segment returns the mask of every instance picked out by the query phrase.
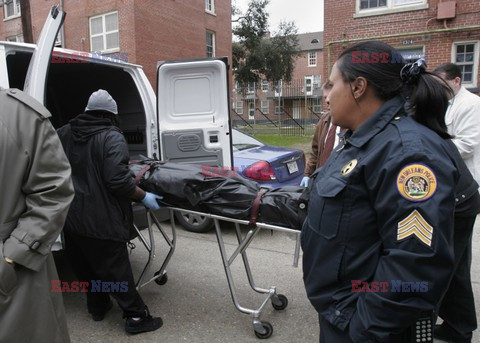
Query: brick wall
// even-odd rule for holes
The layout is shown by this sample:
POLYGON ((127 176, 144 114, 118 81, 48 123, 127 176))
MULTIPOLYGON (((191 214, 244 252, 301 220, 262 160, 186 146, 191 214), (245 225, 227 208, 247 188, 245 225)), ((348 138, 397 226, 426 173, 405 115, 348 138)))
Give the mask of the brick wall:
MULTIPOLYGON (((480 29, 471 30, 463 29, 457 32, 445 32, 435 33, 434 30, 461 28, 468 26, 480 25, 480 2, 476 0, 457 0, 456 17, 445 21, 436 20, 438 4, 439 0, 429 0, 427 9, 364 17, 354 18, 356 0, 338 0, 332 1, 326 0, 325 5, 324 59, 323 71, 326 76, 328 70, 344 47, 348 46, 352 42, 340 43, 332 43, 333 41, 363 39, 378 39, 386 42, 397 48, 423 47, 427 55, 429 69, 433 69, 441 63, 451 62, 452 48, 454 42, 466 40, 480 41, 480 29), (389 35, 399 35, 394 37, 384 37, 389 35), (406 40, 412 45, 404 45, 406 40), (422 34, 411 34, 417 32, 422 32, 422 34)), ((477 88, 480 81, 480 67, 477 77, 477 88)))
MULTIPOLYGON (((321 75, 323 71, 323 50, 317 50, 317 61, 316 66, 308 66, 308 51, 305 52, 295 60, 295 67, 292 78, 294 80, 303 80, 305 76, 312 75, 321 75)), ((322 79, 323 81, 323 74, 322 79)))
MULTIPOLYGON (((216 37, 215 56, 227 56, 231 62, 231 0, 215 1, 215 15, 205 13, 205 0, 178 1, 172 0, 158 1, 154 0, 63 0, 64 10, 67 14, 64 26, 64 42, 66 48, 83 51, 90 51, 89 21, 90 17, 114 11, 118 11, 120 52, 128 54, 128 62, 142 65, 147 76, 155 89, 156 78, 156 66, 158 61, 186 58, 201 58, 206 57, 206 30, 214 32, 216 37)), ((58 0, 31 0, 31 7, 34 41, 37 41, 51 5, 58 4, 58 0)), ((7 21, 0 20, 0 40, 22 33, 21 18, 15 18, 7 21)))

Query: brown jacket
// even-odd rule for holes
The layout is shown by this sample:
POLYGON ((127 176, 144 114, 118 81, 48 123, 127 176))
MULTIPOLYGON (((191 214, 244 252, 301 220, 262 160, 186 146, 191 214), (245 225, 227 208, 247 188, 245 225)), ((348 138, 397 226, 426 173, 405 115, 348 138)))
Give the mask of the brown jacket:
POLYGON ((62 230, 69 205, 74 196, 70 167, 56 133, 48 119, 50 113, 39 103, 19 90, 0 89, 0 155, 2 159, 0 166, 0 256, 0 342, 20 342, 61 343, 70 342, 67 328, 62 297, 61 293, 51 293, 51 280, 58 280, 55 264, 50 250, 52 245, 62 230), (7 263, 3 257, 10 257, 15 263, 15 267, 7 263))
POLYGON ((311 147, 311 154, 307 163, 304 173, 306 176, 310 176, 319 166, 320 157, 324 149, 325 141, 329 128, 331 118, 330 116, 330 112, 327 112, 321 117, 316 125, 311 147))

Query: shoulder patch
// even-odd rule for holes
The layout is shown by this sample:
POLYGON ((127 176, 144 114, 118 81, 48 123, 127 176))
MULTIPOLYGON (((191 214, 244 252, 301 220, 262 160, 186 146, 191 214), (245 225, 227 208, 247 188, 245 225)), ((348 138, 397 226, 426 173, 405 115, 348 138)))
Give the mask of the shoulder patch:
POLYGON ((11 89, 6 90, 7 95, 8 95, 16 99, 32 109, 37 113, 44 118, 48 118, 52 116, 51 115, 49 111, 40 103, 32 97, 28 95, 22 91, 18 89, 13 88, 11 89))
POLYGON ((418 163, 408 165, 401 169, 397 177, 396 183, 398 191, 402 197, 413 202, 420 202, 428 200, 429 198, 433 196, 437 188, 436 177, 433 171, 428 166, 418 163))

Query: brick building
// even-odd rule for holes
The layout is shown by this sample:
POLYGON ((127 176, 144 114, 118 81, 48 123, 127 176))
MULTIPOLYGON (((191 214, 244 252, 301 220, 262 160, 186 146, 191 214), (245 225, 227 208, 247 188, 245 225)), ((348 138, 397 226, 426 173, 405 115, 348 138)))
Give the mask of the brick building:
POLYGON ((275 83, 263 80, 256 84, 241 85, 236 83, 232 96, 233 120, 240 125, 245 122, 270 124, 281 122, 280 126, 288 126, 292 128, 292 134, 305 134, 305 125, 316 123, 322 110, 322 95, 321 86, 323 79, 322 75, 324 58, 323 45, 323 32, 297 34, 301 54, 295 59, 295 68, 292 74, 292 79, 289 83, 282 80, 275 83))
POLYGON ((451 62, 456 63, 462 68, 463 76, 463 83, 467 89, 473 90, 478 88, 480 84, 479 56, 480 46, 480 1, 476 0, 360 0, 325 0, 324 62, 323 73, 327 75, 338 55, 346 46, 357 42, 369 40, 381 40, 397 48, 405 58, 412 60, 425 55, 430 71, 442 63, 451 62))
MULTIPOLYGON (((231 30, 231 0, 194 0, 184 1, 166 0, 162 1, 146 0, 106 0, 102 1, 82 0, 60 0, 61 5, 67 14, 63 28, 58 37, 58 45, 69 49, 94 52, 113 56, 128 62, 142 65, 149 80, 155 88, 157 61, 185 58, 200 58, 210 56, 227 56, 231 60, 232 35, 231 30)), ((0 39, 22 41, 22 28, 20 14, 20 0, 7 0, 2 12, 3 19, 0 23, 0 39)), ((51 5, 58 4, 59 0, 30 0, 34 42, 37 40, 51 5)))

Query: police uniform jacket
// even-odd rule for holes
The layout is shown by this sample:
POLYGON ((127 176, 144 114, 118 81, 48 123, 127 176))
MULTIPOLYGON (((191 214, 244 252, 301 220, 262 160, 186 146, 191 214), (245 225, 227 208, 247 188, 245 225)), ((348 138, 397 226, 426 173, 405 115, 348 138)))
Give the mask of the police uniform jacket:
POLYGON ((455 201, 454 190, 458 177, 457 169, 445 139, 405 114, 403 98, 397 97, 388 101, 361 126, 355 132, 347 131, 343 137, 343 144, 336 148, 323 168, 319 169, 311 190, 308 213, 302 229, 301 240, 304 253, 303 260, 304 281, 308 298, 322 317, 342 331, 348 331, 353 342, 389 342, 391 337, 402 332, 415 321, 420 312, 434 309, 447 288, 453 266, 453 225, 455 201), (368 282, 372 291, 353 292, 353 280, 368 282), (383 292, 378 287, 380 282, 388 283, 383 292), (398 287, 393 289, 392 279, 398 287), (403 288, 399 293, 398 282, 403 288))
POLYGON ((66 125, 59 129, 58 133, 72 168, 73 181, 75 190, 75 197, 71 205, 67 218, 65 230, 71 233, 86 237, 124 242, 129 240, 133 231, 133 216, 131 200, 136 188, 135 180, 128 166, 129 160, 128 145, 121 131, 108 119, 89 114, 80 114, 66 125))
POLYGON ((69 205, 73 198, 73 190, 70 167, 57 135, 49 120, 50 114, 40 103, 17 89, 4 90, 0 88, 0 154, 1 158, 0 171, 0 342, 20 342, 61 343, 70 342, 69 338, 61 293, 51 292, 51 280, 59 280, 51 251, 51 247, 62 230, 69 205), (4 257, 8 257, 15 262, 15 268, 6 263, 4 257))

